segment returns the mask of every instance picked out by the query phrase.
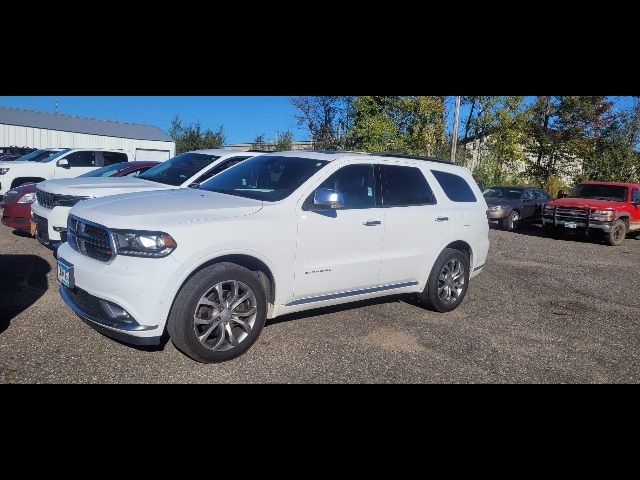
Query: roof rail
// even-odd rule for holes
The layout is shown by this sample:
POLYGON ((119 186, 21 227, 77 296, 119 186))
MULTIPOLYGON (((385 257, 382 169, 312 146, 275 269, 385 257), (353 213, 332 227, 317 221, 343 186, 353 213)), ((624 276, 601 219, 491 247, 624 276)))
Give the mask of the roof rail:
POLYGON ((343 150, 329 150, 317 149, 314 149, 310 150, 302 150, 302 152, 309 152, 313 153, 330 154, 340 155, 349 154, 355 154, 368 155, 368 153, 366 152, 355 151, 343 150))
POLYGON ((398 154, 393 153, 389 152, 381 152, 377 153, 371 153, 372 156, 390 157, 409 159, 428 161, 437 163, 441 163, 451 165, 455 165, 453 162, 432 157, 412 155, 398 154))

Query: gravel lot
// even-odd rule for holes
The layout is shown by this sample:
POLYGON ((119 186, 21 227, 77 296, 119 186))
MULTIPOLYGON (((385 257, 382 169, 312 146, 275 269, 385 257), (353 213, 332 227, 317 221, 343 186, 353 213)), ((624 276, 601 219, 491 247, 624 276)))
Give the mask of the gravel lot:
POLYGON ((491 252, 484 273, 473 281, 464 304, 452 314, 436 314, 422 309, 409 297, 399 297, 304 313, 279 319, 268 324, 255 346, 244 356, 227 364, 201 365, 193 362, 168 343, 163 349, 142 350, 119 344, 97 333, 68 311, 58 296, 52 254, 36 242, 0 226, 0 383, 134 383, 377 382, 391 383, 448 382, 587 382, 640 382, 640 364, 638 350, 640 343, 640 275, 640 240, 628 239, 622 247, 610 247, 592 241, 543 239, 538 227, 527 228, 516 234, 491 230, 491 252))

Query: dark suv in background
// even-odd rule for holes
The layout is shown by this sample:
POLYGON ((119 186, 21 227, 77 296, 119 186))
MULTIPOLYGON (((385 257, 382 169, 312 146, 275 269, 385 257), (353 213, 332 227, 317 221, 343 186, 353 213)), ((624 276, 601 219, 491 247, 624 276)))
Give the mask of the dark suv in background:
POLYGON ((494 187, 484 191, 483 194, 488 206, 487 216, 490 223, 496 224, 508 231, 514 231, 522 221, 540 221, 544 206, 553 199, 548 193, 540 189, 515 186, 517 187, 494 187))

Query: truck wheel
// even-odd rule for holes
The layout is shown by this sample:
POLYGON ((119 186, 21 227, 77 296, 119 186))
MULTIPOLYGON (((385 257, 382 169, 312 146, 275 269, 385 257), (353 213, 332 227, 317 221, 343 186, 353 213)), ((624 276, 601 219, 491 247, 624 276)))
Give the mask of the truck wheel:
POLYGON ((202 363, 212 363, 228 361, 245 353, 259 337, 266 320, 266 299, 262 286, 254 273, 243 267, 229 263, 221 263, 204 268, 187 281, 177 296, 169 316, 167 328, 170 338, 177 348, 191 358, 202 363))
POLYGON ((449 312, 457 308, 463 300, 467 292, 469 281, 469 260, 467 255, 458 250, 447 248, 441 254, 436 261, 430 274, 426 287, 419 297, 426 307, 437 312, 449 312))
POLYGON ((605 234, 605 239, 608 245, 615 246, 621 245, 624 241, 627 233, 625 221, 619 219, 614 222, 611 232, 605 234))
POLYGON ((513 231, 517 229, 520 220, 520 216, 519 212, 514 210, 509 215, 507 218, 502 219, 501 224, 503 230, 509 231, 513 231))

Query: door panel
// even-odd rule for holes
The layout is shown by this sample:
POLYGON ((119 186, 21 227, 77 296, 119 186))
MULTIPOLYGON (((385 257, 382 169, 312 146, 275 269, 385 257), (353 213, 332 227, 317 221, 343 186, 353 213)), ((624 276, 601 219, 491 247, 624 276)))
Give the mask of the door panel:
POLYGON ((317 187, 340 191, 344 199, 344 209, 336 210, 326 209, 320 210, 313 203, 314 193, 309 196, 300 208, 298 215, 298 239, 295 272, 294 297, 302 298, 365 288, 377 285, 379 280, 384 232, 385 210, 378 206, 376 166, 368 163, 358 163, 343 167, 331 175, 317 187))
POLYGON ((522 205, 521 218, 526 218, 533 217, 536 212, 536 200, 533 191, 528 190, 524 192, 522 199, 522 205))

